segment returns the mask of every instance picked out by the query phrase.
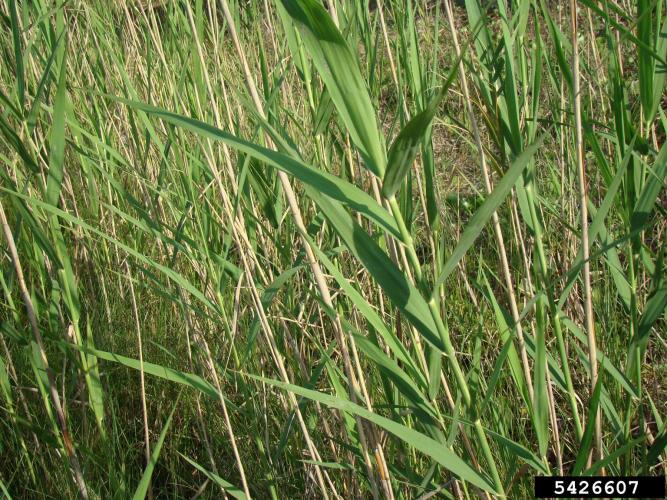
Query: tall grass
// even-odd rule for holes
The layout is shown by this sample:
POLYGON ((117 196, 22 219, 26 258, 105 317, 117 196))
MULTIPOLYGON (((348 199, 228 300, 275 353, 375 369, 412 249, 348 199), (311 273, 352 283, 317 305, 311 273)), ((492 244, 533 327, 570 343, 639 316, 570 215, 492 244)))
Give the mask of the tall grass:
POLYGON ((667 5, 663 0, 549 2, 545 0, 497 1, 200 0, 175 2, 6 1, 1 8, 0 111, 0 220, 3 230, 0 318, 0 490, 4 496, 158 497, 517 498, 531 496, 533 475, 665 474, 667 378, 665 236, 667 5))

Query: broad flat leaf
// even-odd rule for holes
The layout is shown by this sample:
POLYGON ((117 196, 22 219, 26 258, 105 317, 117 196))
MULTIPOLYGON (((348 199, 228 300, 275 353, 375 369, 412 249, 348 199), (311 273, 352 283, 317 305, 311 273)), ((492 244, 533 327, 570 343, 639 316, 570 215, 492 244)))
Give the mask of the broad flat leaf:
POLYGON ((533 413, 533 420, 536 432, 540 454, 542 457, 546 456, 549 435, 548 428, 547 378, 546 377, 548 368, 546 338, 546 300, 544 296, 540 296, 537 302, 536 309, 536 322, 535 351, 534 378, 533 384, 534 390, 533 413))
POLYGON ((383 181, 382 190, 383 196, 387 198, 394 196, 411 167, 422 145, 425 136, 437 111, 439 105, 452 79, 451 74, 444 88, 433 98, 425 109, 413 117, 404 127, 395 139, 389 151, 387 167, 383 181))
POLYGON ((39 82, 37 89, 33 97, 33 100, 26 120, 31 130, 35 128, 37 116, 39 112, 44 92, 51 79, 51 67, 56 58, 56 56, 59 52, 58 47, 65 35, 62 33, 58 38, 53 46, 52 51, 48 59, 39 82))
POLYGON ((334 104, 328 93, 325 88, 325 90, 321 95, 314 118, 313 131, 314 135, 318 135, 322 134, 326 131, 330 121, 330 119, 334 109, 334 104))
POLYGON ((653 88, 655 68, 655 61, 650 51, 643 47, 653 47, 653 41, 654 23, 658 24, 657 28, 660 29, 659 22, 655 23, 659 14, 653 10, 656 8, 656 2, 649 0, 636 0, 637 10, 636 16, 637 22, 637 34, 643 44, 637 47, 638 51, 638 69, 637 73, 639 82, 639 88, 640 100, 645 117, 649 117, 653 109, 653 101, 654 95, 653 88))
POLYGON ((368 322, 383 339, 385 343, 395 357, 402 362, 404 367, 409 370, 411 376, 424 386, 426 385, 425 380, 415 364, 407 350, 393 332, 388 328, 375 310, 365 299, 357 289, 347 280, 339 269, 319 247, 308 237, 309 241, 319 260, 326 268, 350 300, 363 315, 368 322))
POLYGON ((323 171, 314 168, 296 159, 281 153, 260 146, 236 137, 213 126, 200 121, 145 104, 112 96, 106 96, 114 100, 158 117, 168 122, 195 133, 201 136, 221 141, 229 146, 283 171, 332 198, 341 202, 350 208, 369 218, 400 239, 400 234, 394 220, 387 211, 383 208, 369 195, 349 182, 323 171))
MULTIPOLYGON (((388 155, 387 170, 383 178, 382 193, 387 198, 392 197, 400 187, 403 181, 415 159, 417 154, 424 144, 424 139, 430 136, 430 127, 439 105, 454 79, 458 70, 459 64, 467 50, 467 44, 453 64, 445 82, 442 87, 423 110, 412 118, 404 127, 394 140, 388 155)), ((427 159, 433 162, 432 148, 430 148, 430 154, 427 159)))
POLYGON ((660 455, 667 449, 667 431, 663 431, 654 442, 649 449, 646 461, 649 466, 657 465, 659 460, 660 455))
POLYGON ((381 348, 363 336, 358 335, 354 335, 354 337, 357 347, 368 357, 372 364, 382 371, 391 379, 398 390, 414 407, 429 416, 427 418, 432 422, 437 418, 437 414, 428 401, 426 397, 415 383, 400 367, 393 359, 389 358, 381 348))
POLYGON ((247 498, 244 492, 240 489, 214 473, 207 470, 191 459, 179 452, 179 455, 192 465, 194 467, 208 477, 212 481, 222 488, 223 488, 225 492, 231 496, 240 500, 243 500, 247 498))
POLYGON ((372 412, 358 405, 346 400, 316 391, 266 378, 250 374, 246 375, 266 384, 271 385, 318 402, 326 406, 340 410, 363 418, 379 426, 403 441, 409 446, 432 458, 445 468, 453 473, 463 480, 471 483, 485 491, 495 493, 493 487, 486 478, 476 471, 444 445, 427 436, 401 424, 372 412))
MULTIPOLYGON (((368 169, 379 177, 383 177, 386 164, 382 135, 378 127, 374 108, 371 102, 366 85, 362 77, 357 59, 348 46, 343 37, 322 5, 315 0, 281 0, 282 4, 301 34, 305 46, 313 61, 344 124, 353 142, 361 154, 368 169)), ((294 58, 298 58, 298 54, 293 54, 294 58)))
POLYGON ((356 223, 351 215, 345 211, 341 205, 306 185, 306 193, 319 207, 324 215, 331 224, 352 254, 360 261, 393 302, 429 343, 444 352, 444 345, 439 335, 428 305, 421 294, 410 282, 365 230, 356 223))
POLYGON ((347 464, 343 463, 343 464, 335 462, 324 462, 306 459, 301 459, 300 462, 318 466, 338 470, 354 470, 354 468, 351 464, 347 464))
POLYGON ((506 173, 468 223, 456 247, 445 263, 433 289, 432 296, 436 300, 438 296, 438 289, 452 272, 479 235, 486 224, 498 207, 502 203, 533 156, 542 143, 546 135, 546 132, 514 160, 506 173))
MULTIPOLYGON (((602 460, 597 461, 591 465, 592 466, 581 473, 581 476, 595 476, 602 469, 614 464, 619 458, 625 455, 629 452, 636 446, 641 443, 646 439, 646 435, 644 435, 629 441, 614 451, 610 453, 607 452, 602 460)), ((651 464, 650 457, 650 450, 649 453, 647 463, 651 464)))
MULTIPOLYGON (((150 375, 190 387, 202 393, 214 398, 219 399, 219 393, 213 385, 197 375, 183 372, 159 365, 144 361, 143 366, 144 373, 150 375)), ((135 370, 141 370, 141 364, 139 360, 113 353, 96 349, 82 348, 70 343, 65 344, 61 342, 61 345, 86 352, 106 361, 114 362, 135 370)), ((232 403, 226 400, 228 404, 232 403)))
MULTIPOLYGON (((249 377, 294 393, 303 397, 363 418, 378 425, 416 449, 429 456, 462 479, 471 483, 486 491, 494 492, 493 488, 486 478, 481 475, 460 458, 440 443, 414 430, 394 421, 371 412, 349 401, 301 387, 253 375, 247 373, 249 377)), ((165 367, 143 362, 145 373, 158 376, 191 387, 217 399, 219 395, 213 386, 196 375, 169 369, 165 367)), ((126 357, 94 349, 93 353, 100 358, 121 363, 126 366, 139 370, 140 366, 139 360, 126 357)), ((170 416, 160 437, 159 446, 163 443, 171 417, 170 416)), ((156 462, 160 447, 156 446, 153 453, 156 462)), ((60 342, 61 345, 76 348, 73 344, 60 342)), ((155 462, 152 456, 151 463, 155 462)))
POLYGON ((667 72, 665 69, 667 58, 667 15, 663 15, 663 22, 660 31, 657 35, 656 46, 656 51, 661 61, 656 64, 653 76, 653 90, 652 107, 644 118, 647 123, 651 123, 657 114, 658 108, 665 89, 665 80, 667 76, 667 72))
POLYGON ((66 57, 67 53, 66 46, 63 55, 53 111, 53 120, 50 135, 50 144, 49 165, 46 194, 46 201, 53 205, 57 205, 64 174, 65 129, 67 104, 67 94, 65 82, 67 69, 66 64, 66 57))
MULTIPOLYGON (((99 372, 98 359, 94 354, 85 354, 86 358, 86 365, 87 369, 85 374, 89 395, 89 400, 94 412, 97 424, 102 437, 106 439, 106 433, 103 425, 104 415, 104 394, 99 372)), ((87 330, 86 343, 86 347, 90 349, 94 349, 94 341, 92 331, 91 322, 87 320, 86 325, 87 330)))
POLYGON ((518 443, 486 428, 484 430, 486 434, 503 446, 511 453, 511 456, 520 458, 534 469, 542 474, 549 474, 548 470, 542 461, 533 453, 528 449, 518 443))

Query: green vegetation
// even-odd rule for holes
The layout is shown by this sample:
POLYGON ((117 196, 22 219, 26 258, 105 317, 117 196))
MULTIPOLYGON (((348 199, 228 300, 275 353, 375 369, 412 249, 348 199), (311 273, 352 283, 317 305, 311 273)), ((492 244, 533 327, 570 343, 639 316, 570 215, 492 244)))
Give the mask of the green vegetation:
POLYGON ((358 0, 168 0, 5 0, 0 9, 0 286, 0 496, 14 497, 453 498, 522 498, 531 496, 533 475, 664 475, 667 465, 667 272, 667 142, 667 3, 663 0, 478 1, 358 0))

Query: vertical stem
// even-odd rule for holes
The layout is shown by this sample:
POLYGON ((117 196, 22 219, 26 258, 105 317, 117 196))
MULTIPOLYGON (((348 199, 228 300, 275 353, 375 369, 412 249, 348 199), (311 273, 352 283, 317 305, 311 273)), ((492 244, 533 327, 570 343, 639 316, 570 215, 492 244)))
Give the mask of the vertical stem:
MULTIPOLYGON (((127 256, 125 263, 127 278, 129 283, 130 293, 137 336, 140 373, 140 396, 142 408, 142 413, 144 428, 145 452, 146 466, 150 463, 151 458, 150 437, 149 431, 145 387, 145 379, 143 355, 143 349, 142 336, 137 304, 128 258, 127 256)), ((147 493, 149 500, 152 499, 152 489, 149 481, 147 493)))
MULTIPOLYGON (((317 287, 325 304, 335 311, 326 279, 311 247, 307 237, 307 232, 295 194, 288 177, 284 172, 280 171, 278 176, 288 202, 289 209, 302 240, 308 263, 314 276, 317 287)), ((266 118, 266 114, 246 58, 238 37, 234 21, 228 6, 227 0, 220 0, 224 15, 227 22, 234 46, 241 62, 247 86, 257 111, 262 118, 266 118)), ((340 346, 344 364, 344 370, 349 382, 349 394, 352 402, 357 403, 358 381, 353 369, 351 358, 341 322, 337 313, 333 322, 337 340, 340 346)), ((367 473, 374 497, 378 496, 376 480, 369 454, 364 423, 360 417, 355 417, 362 453, 364 457, 367 473)), ((267 144, 272 147, 272 141, 267 137, 267 144)), ((381 468, 386 468, 385 464, 380 464, 381 468)))
POLYGON ((525 185, 526 194, 529 204, 530 217, 534 230, 534 237, 538 266, 538 277, 547 297, 549 312, 553 322, 553 328, 566 385, 566 394, 572 413, 576 437, 580 441, 584 433, 577 405, 576 396, 569 364, 567 349, 563 335, 559 312, 556 306, 553 290, 549 283, 550 277, 543 240, 542 229, 542 222, 538 216, 535 204, 534 179, 525 185))
MULTIPOLYGON (((585 323, 588 341, 589 357, 591 372, 591 395, 594 391, 598 378, 596 342, 594 324, 594 316, 592 303, 590 269, 587 196, 584 159, 583 154, 583 139, 581 119, 581 105, 579 65, 578 43, 577 0, 570 0, 570 7, 573 54, 573 86, 575 130, 575 153, 579 184, 580 194, 581 228, 581 241, 583 260, 584 303, 585 323)), ((601 415, 596 407, 595 428, 595 446, 598 458, 602 458, 602 451, 601 415)))
MULTIPOLYGON (((502 231, 497 213, 495 210, 492 216, 492 220, 495 236, 499 251, 505 284, 507 288, 511 312, 517 335, 517 342, 519 347, 525 379, 530 399, 534 400, 534 396, 529 363, 517 302, 502 231)), ((463 63, 460 47, 452 13, 450 0, 446 0, 445 6, 457 58, 459 58, 459 75, 466 107, 479 157, 486 191, 489 195, 492 190, 485 152, 482 145, 476 118, 473 110, 463 63)))
MULTIPOLYGON (((475 420, 474 427, 492 476, 497 493, 501 498, 505 498, 505 491, 497 469, 496 464, 480 419, 476 414, 468 385, 458 362, 455 350, 451 341, 449 331, 443 320, 439 307, 435 300, 431 298, 428 303, 429 309, 445 349, 445 353, 453 371, 460 392, 463 398, 465 408, 475 414, 475 420)), ((392 196, 388 200, 392 213, 401 234, 402 240, 407 249, 408 254, 415 276, 423 276, 420 263, 416 255, 412 237, 406 226, 396 199, 392 196)), ((420 279, 417 285, 423 285, 420 279)))
POLYGON ((12 233, 7 221, 2 202, 0 202, 0 220, 16 273, 17 279, 30 324, 49 383, 49 393, 57 418, 66 452, 70 462, 75 482, 83 499, 88 499, 87 488, 82 473, 79 461, 70 438, 65 417, 56 385, 53 373, 49 366, 41 334, 38 325, 31 297, 26 285, 22 268, 12 233))

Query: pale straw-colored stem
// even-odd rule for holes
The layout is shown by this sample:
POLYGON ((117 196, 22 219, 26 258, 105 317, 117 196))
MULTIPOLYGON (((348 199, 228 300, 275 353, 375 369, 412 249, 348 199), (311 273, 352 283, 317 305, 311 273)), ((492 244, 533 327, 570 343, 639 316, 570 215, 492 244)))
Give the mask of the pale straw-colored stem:
MULTIPOLYGON (((577 0, 570 0, 570 17, 571 25, 573 58, 572 62, 573 72, 573 109, 575 125, 575 154, 579 185, 580 195, 581 231, 581 243, 583 263, 582 275, 584 286, 584 292, 583 296, 584 304, 585 328, 587 333, 590 369, 590 383, 591 397, 596 386, 598 377, 596 338, 594 323, 594 316, 592 300, 588 222, 587 194, 583 148, 583 137, 581 115, 580 74, 579 69, 577 7, 577 0)), ((598 457, 602 458, 601 412, 596 408, 595 427, 595 449, 598 457)), ((589 464, 592 459, 589 455, 589 464)))
MULTIPOLYGON (((512 317, 516 331, 518 344, 525 378, 530 398, 534 399, 531 373, 515 292, 502 230, 497 212, 495 210, 492 215, 492 223, 500 257, 503 275, 508 294, 512 317)), ((479 129, 472 105, 464 65, 461 59, 461 50, 454 22, 451 4, 450 0, 445 0, 445 6, 456 56, 459 60, 459 76, 466 108, 478 154, 484 181, 485 189, 488 195, 493 191, 486 159, 486 154, 481 141, 479 129)))
POLYGON ((50 398, 55 411, 63 442, 72 470, 73 477, 82 499, 88 499, 88 494, 78 458, 68 432, 66 420, 57 389, 53 373, 49 366, 43 341, 39 328, 31 297, 26 285, 22 268, 13 236, 7 220, 2 202, 0 200, 0 221, 15 271, 19 287, 34 338, 38 348, 40 357, 45 369, 48 381, 50 398))
MULTIPOLYGON (((307 232, 295 194, 288 177, 284 172, 279 171, 278 176, 288 202, 289 209, 302 240, 307 259, 319 291, 325 304, 335 312, 335 308, 331 299, 331 295, 323 273, 308 240, 307 232)), ((230 34, 241 63, 245 78, 245 81, 257 111, 262 118, 266 119, 266 114, 261 100, 243 48, 238 37, 233 17, 226 0, 220 0, 224 15, 227 22, 230 34)), ((339 315, 335 314, 333 322, 335 332, 343 358, 345 373, 349 381, 349 392, 352 402, 357 402, 358 381, 353 369, 350 354, 339 315)), ((369 479, 373 488, 373 494, 377 497, 377 487, 369 454, 365 431, 362 418, 356 417, 358 431, 369 479)), ((272 147, 272 141, 267 136, 267 144, 272 147)))
MULTIPOLYGON (((143 347, 141 327, 136 298, 134 286, 129 263, 126 257, 125 264, 125 268, 129 285, 133 314, 136 329, 140 371, 140 397, 141 401, 144 432, 145 448, 144 446, 146 465, 150 464, 151 456, 150 437, 148 421, 148 417, 145 388, 145 378, 143 354, 143 347)), ((148 493, 149 500, 152 497, 152 491, 149 482, 148 493)))

